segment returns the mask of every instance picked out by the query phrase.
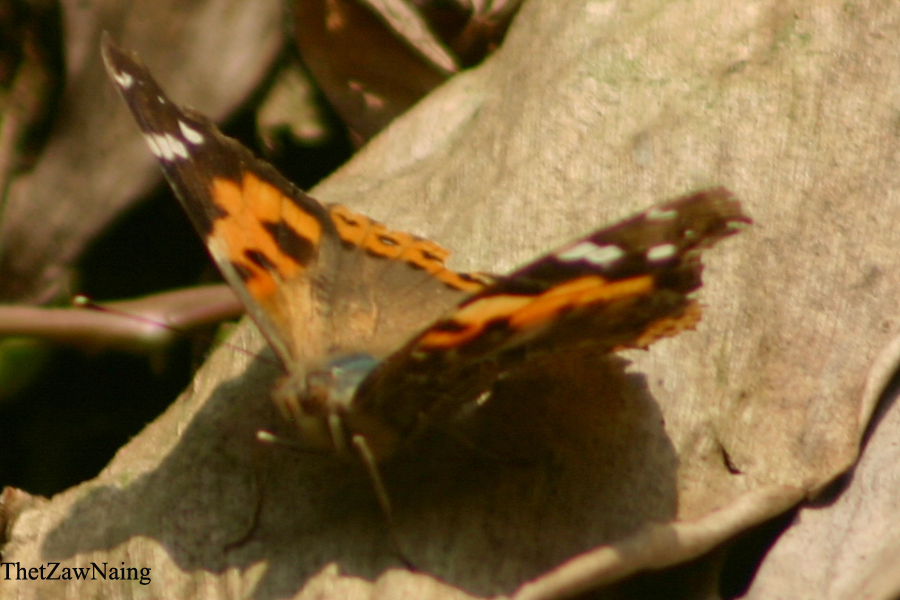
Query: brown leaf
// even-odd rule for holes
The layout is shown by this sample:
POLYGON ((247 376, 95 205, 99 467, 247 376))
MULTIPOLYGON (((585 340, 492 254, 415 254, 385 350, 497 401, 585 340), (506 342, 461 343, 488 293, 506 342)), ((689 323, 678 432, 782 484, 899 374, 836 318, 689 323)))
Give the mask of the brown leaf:
MULTIPOLYGON (((757 225, 710 253, 701 297, 707 311, 697 330, 626 355, 635 363, 624 374, 618 361, 566 356, 510 386, 505 401, 488 405, 473 439, 496 441, 502 460, 457 453, 447 439, 387 466, 384 477, 397 505, 396 534, 422 573, 402 572, 364 474, 326 458, 255 444, 254 430, 279 426, 266 397, 276 371, 268 362, 221 350, 170 410, 123 450, 101 477, 17 516, 3 558, 36 565, 49 559, 77 565, 101 560, 153 567, 158 587, 173 596, 338 597, 367 594, 383 598, 506 594, 579 553, 635 546, 636 562, 615 564, 622 576, 696 557, 696 546, 668 544, 640 546, 642 531, 683 531, 693 523, 718 523, 716 515, 752 515, 727 522, 734 535, 805 494, 813 494, 852 464, 877 392, 868 371, 896 334, 897 263, 896 92, 900 68, 900 7, 802 1, 748 6, 709 1, 684 5, 534 2, 524 6, 502 49, 480 68, 458 76, 395 123, 314 193, 454 247, 457 268, 502 271, 563 240, 660 199, 719 182, 738 193, 757 225)), ((0 597, 50 595, 50 581, 7 584, 0 597)), ((84 582, 65 590, 72 595, 126 593, 120 584, 84 582)), ((246 327, 235 340, 257 350, 263 342, 246 327)))
POLYGON ((360 143, 368 140, 459 69, 476 65, 500 45, 519 4, 518 0, 499 1, 495 3, 447 2, 411 2, 407 0, 296 0, 292 4, 297 46, 302 57, 319 86, 360 143))
POLYGON ((362 140, 368 139, 430 91, 442 83, 455 69, 452 59, 433 37, 419 15, 401 3, 405 11, 400 21, 414 27, 420 34, 415 38, 431 40, 427 47, 434 51, 431 56, 421 54, 400 38, 369 8, 356 0, 298 0, 292 3, 296 42, 301 56, 321 89, 352 131, 362 140))

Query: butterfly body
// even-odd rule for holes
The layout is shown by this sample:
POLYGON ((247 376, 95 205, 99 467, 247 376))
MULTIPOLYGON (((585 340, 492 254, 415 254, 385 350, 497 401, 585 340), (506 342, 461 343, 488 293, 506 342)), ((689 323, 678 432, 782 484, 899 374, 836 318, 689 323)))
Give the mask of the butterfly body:
POLYGON ((465 408, 489 396, 496 381, 506 373, 527 367, 528 357, 586 346, 603 353, 630 347, 645 347, 655 340, 695 326, 700 310, 692 294, 701 286, 700 252, 750 221, 726 189, 713 188, 661 204, 616 225, 599 230, 554 251, 503 277, 452 272, 443 265, 448 252, 433 242, 394 230, 341 206, 319 204, 238 143, 222 135, 208 118, 170 102, 142 64, 105 39, 103 51, 108 71, 131 110, 170 183, 218 265, 283 364, 287 375, 272 395, 286 418, 295 424, 300 444, 312 448, 331 448, 346 456, 363 440, 374 461, 386 460, 426 428, 448 422, 465 408))

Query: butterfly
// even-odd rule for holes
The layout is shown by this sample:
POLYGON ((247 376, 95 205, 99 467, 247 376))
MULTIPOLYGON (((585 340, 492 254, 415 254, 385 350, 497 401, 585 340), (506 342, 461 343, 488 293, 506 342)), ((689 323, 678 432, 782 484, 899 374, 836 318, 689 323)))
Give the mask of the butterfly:
POLYGON ((341 456, 359 455, 373 465, 388 459, 429 428, 450 421, 464 409, 488 397, 499 378, 526 366, 532 357, 583 346, 601 353, 649 346, 653 341, 693 328, 701 316, 695 294, 702 282, 701 251, 752 223, 731 193, 723 187, 706 189, 661 204, 567 244, 504 276, 458 273, 444 266, 448 252, 432 241, 394 230, 340 205, 324 205, 306 194, 232 138, 225 137, 207 117, 171 102, 140 60, 116 47, 106 35, 101 48, 108 73, 133 114, 153 154, 224 277, 231 286, 285 368, 285 377, 273 392, 274 401, 295 428, 302 447, 334 450, 341 456))

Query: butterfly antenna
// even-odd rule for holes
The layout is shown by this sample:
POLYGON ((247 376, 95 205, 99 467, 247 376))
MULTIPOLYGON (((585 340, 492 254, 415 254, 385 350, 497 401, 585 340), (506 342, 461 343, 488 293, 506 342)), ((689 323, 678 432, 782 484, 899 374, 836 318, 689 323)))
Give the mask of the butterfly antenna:
MULTIPOLYGON (((203 286, 187 289, 160 293, 132 300, 122 300, 109 303, 99 303, 84 295, 79 294, 72 297, 72 306, 127 319, 139 323, 150 326, 153 332, 165 332, 173 336, 197 336, 197 328, 211 326, 238 317, 242 314, 243 310, 235 310, 236 301, 223 301, 218 290, 222 286, 203 286), (181 308, 187 303, 187 308, 181 308)), ((278 361, 259 353, 228 342, 221 343, 236 352, 273 364, 279 365, 278 361)), ((201 332, 199 338, 212 344, 216 341, 216 336, 201 332)))
POLYGON ((109 314, 130 319, 134 321, 160 328, 176 334, 184 334, 185 330, 165 322, 161 319, 157 319, 145 316, 134 312, 130 312, 99 303, 82 294, 76 294, 71 299, 71 303, 73 307, 109 314))
POLYGON ((407 557, 402 548, 393 519, 393 513, 391 501, 373 453, 364 436, 356 434, 352 436, 351 441, 359 456, 369 476, 378 502, 387 522, 392 544, 400 559, 409 570, 418 570, 415 566, 407 557))

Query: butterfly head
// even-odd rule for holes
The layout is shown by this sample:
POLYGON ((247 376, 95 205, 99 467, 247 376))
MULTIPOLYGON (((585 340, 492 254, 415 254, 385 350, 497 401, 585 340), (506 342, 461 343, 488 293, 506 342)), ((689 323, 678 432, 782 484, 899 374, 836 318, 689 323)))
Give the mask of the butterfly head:
POLYGON ((353 407, 353 401, 361 384, 380 362, 365 352, 335 357, 323 366, 305 373, 297 373, 284 379, 274 392, 274 400, 287 420, 295 427, 301 446, 311 450, 332 451, 340 457, 353 458, 352 441, 355 436, 363 437, 377 461, 381 460, 392 454, 398 441, 396 433, 386 427, 380 419, 368 419, 353 407))

